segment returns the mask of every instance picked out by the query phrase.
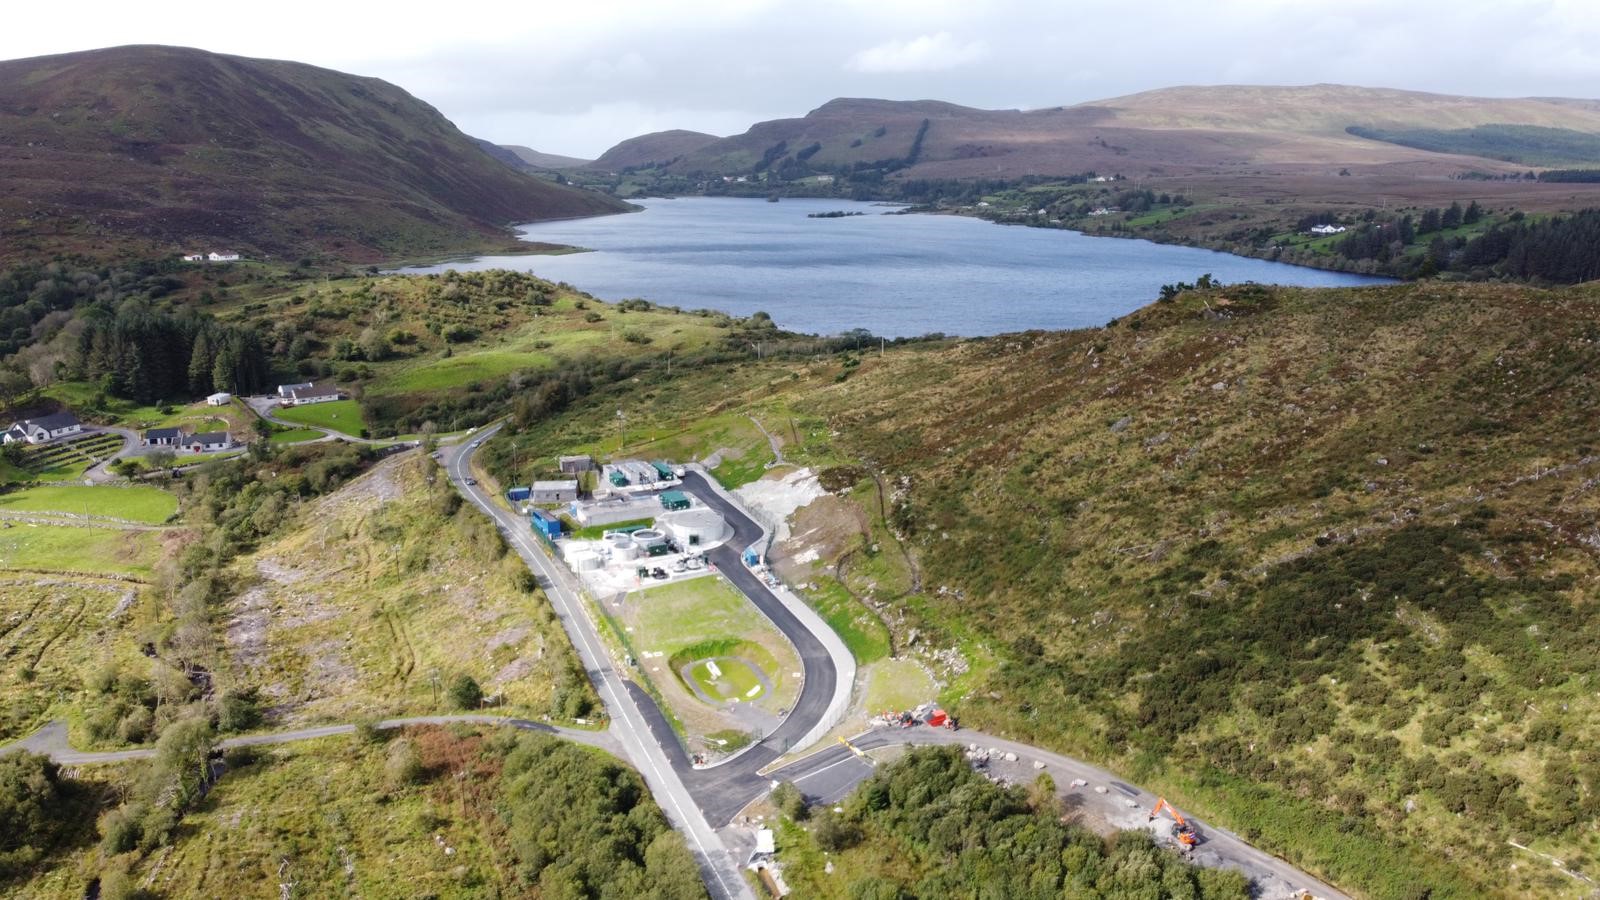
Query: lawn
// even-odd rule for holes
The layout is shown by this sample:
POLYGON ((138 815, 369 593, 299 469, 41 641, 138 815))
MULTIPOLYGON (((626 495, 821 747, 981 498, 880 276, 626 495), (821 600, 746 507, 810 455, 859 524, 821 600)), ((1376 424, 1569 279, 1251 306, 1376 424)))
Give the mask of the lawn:
POLYGON ((746 451, 743 455, 736 458, 725 458, 712 472, 717 481, 730 491, 760 479, 767 470, 767 465, 775 460, 770 447, 764 443, 761 447, 746 451))
POLYGON ((359 404, 354 400, 339 400, 301 406, 285 407, 275 410, 274 415, 279 419, 297 424, 317 426, 359 436, 365 426, 359 404))
POLYGON ((125 530, 110 528, 36 525, 28 523, 17 523, 9 527, 0 527, 0 569, 120 575, 149 578, 160 555, 161 531, 125 530))
POLYGON ((707 695, 725 700, 754 700, 765 691, 759 677, 751 665, 742 660, 728 659, 708 660, 692 665, 689 675, 707 695), (711 671, 714 664, 717 671, 711 671))
POLYGON ((303 428, 274 432, 269 438, 269 443, 275 445, 299 443, 318 439, 323 436, 322 432, 313 429, 303 428))
POLYGON ((429 362, 410 368, 382 381, 377 390, 383 393, 404 393, 447 389, 503 376, 519 370, 550 367, 555 362, 551 355, 543 351, 486 350, 481 352, 465 353, 429 362))
POLYGON ((104 517, 151 524, 160 524, 170 519, 177 512, 177 498, 169 492, 150 486, 117 487, 113 486, 47 485, 29 488, 0 495, 0 512, 55 512, 79 516, 104 517))
POLYGON ((720 638, 735 638, 773 628, 770 622, 729 582, 717 575, 681 581, 632 593, 627 598, 632 613, 629 617, 636 630, 634 640, 643 650, 664 652, 668 655, 704 642, 720 638))
POLYGON ((573 529, 571 536, 576 539, 587 540, 601 540, 606 532, 649 526, 654 520, 649 518, 602 525, 596 525, 573 529))

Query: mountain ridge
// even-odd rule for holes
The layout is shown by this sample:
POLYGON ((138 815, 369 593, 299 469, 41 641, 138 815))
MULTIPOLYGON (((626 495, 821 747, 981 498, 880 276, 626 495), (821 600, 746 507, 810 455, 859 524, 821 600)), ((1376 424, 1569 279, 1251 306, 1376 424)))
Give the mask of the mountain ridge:
POLYGON ((256 256, 330 255, 354 262, 511 241, 506 226, 515 222, 622 210, 615 200, 519 174, 488 155, 434 108, 389 82, 293 62, 255 59, 160 45, 129 46, 0 62, 0 222, 0 235, 14 252, 96 248, 110 243, 157 253, 226 246, 256 256))

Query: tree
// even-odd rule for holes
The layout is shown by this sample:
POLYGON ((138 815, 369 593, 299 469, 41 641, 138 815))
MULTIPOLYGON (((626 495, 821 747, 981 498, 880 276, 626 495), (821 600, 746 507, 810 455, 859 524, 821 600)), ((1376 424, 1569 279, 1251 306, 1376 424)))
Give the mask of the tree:
POLYGON ((194 396, 203 396, 211 393, 214 388, 214 373, 215 353, 212 347, 208 331, 202 330, 196 338, 187 369, 189 391, 194 396))
POLYGON ((1462 219, 1463 224, 1476 224, 1482 217, 1482 208, 1476 200, 1472 200, 1464 213, 1462 219))
POLYGON ((1435 232, 1440 230, 1441 222, 1441 212, 1437 209, 1431 208, 1423 212, 1418 227, 1418 233, 1425 234, 1435 232))
POLYGON ((1454 202, 1441 214, 1441 227, 1445 229, 1455 228, 1462 224, 1462 220, 1464 212, 1459 202, 1454 202))
POLYGON ((480 685, 469 675, 461 674, 450 685, 448 691, 449 698, 456 707, 462 709, 477 709, 483 701, 483 694, 480 685))
POLYGON ((46 757, 28 751, 0 756, 0 821, 6 824, 0 831, 0 878, 19 873, 35 863, 58 836, 63 823, 64 792, 58 766, 46 757))
POLYGON ((774 806, 785 816, 794 821, 802 821, 806 818, 807 806, 803 793, 793 783, 783 782, 773 789, 770 799, 774 806))

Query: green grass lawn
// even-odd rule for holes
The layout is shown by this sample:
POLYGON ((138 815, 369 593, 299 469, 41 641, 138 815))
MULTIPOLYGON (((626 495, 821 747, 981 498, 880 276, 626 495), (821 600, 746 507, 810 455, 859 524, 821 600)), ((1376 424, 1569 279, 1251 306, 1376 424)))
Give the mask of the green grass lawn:
POLYGON ((710 669, 710 660, 698 663, 691 667, 690 674, 693 679, 708 696, 725 700, 753 700, 761 696, 765 689, 756 673, 750 666, 739 661, 725 659, 717 661, 719 675, 713 675, 710 669))
POLYGON ((602 525, 596 525, 575 529, 572 533, 573 538, 587 540, 600 540, 606 532, 631 528, 637 526, 647 526, 653 523, 653 519, 640 519, 631 521, 602 525))
POLYGON ((0 511, 25 512, 57 512, 75 515, 100 516, 159 525, 171 518, 177 511, 177 498, 169 492, 150 486, 117 487, 109 486, 50 485, 33 487, 0 495, 0 511))
POLYGON ((690 579, 629 594, 629 599, 636 612, 636 630, 634 638, 645 651, 665 651, 669 656, 677 651, 716 638, 734 638, 773 627, 748 600, 724 578, 712 576, 690 579))
POLYGON ((711 472, 725 488, 732 490, 758 480, 765 474, 767 464, 775 459, 769 445, 764 445, 748 451, 741 457, 734 459, 726 459, 711 472))
POLYGON ((323 436, 322 433, 313 429, 301 428, 276 432, 270 436, 269 443, 273 445, 298 443, 317 439, 323 436))
POLYGON ((0 460, 0 484, 6 484, 30 481, 34 477, 32 473, 18 467, 5 460, 0 460))
POLYGON ((323 427, 358 436, 365 426, 359 404, 354 400, 340 400, 307 405, 280 408, 273 413, 276 417, 288 422, 323 427))
POLYGON ((501 377, 522 369, 549 368, 555 361, 550 354, 542 351, 486 350, 442 358, 407 369, 383 381, 375 389, 382 393, 403 393, 446 389, 461 386, 488 379, 501 377))
POLYGON ((37 525, 15 522, 10 528, 0 527, 0 569, 122 575, 146 578, 151 576, 159 555, 161 531, 129 530, 110 528, 37 525))

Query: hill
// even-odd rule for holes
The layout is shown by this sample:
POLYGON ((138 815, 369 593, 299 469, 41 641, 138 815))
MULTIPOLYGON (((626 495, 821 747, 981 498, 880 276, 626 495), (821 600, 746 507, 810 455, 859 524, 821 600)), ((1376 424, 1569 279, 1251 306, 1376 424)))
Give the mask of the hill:
POLYGON ((1346 167, 1374 173, 1441 175, 1476 169, 1488 172, 1511 171, 1504 158, 1464 157, 1474 144, 1408 146, 1406 141, 1376 140, 1350 133, 1350 128, 1390 132, 1414 129, 1451 132, 1489 126, 1527 126, 1556 130, 1564 136, 1600 134, 1600 113, 1590 101, 1550 99, 1488 99, 1336 85, 1297 87, 1244 86, 1180 87, 1070 106, 1023 111, 974 109, 936 101, 834 100, 801 117, 758 123, 740 135, 665 152, 627 154, 627 165, 662 164, 672 174, 746 174, 772 169, 789 177, 874 168, 908 178, 1004 178, 1117 172, 1130 176, 1233 172, 1307 173, 1346 167))
POLYGON ((685 130, 671 130, 647 134, 625 140, 611 148, 586 167, 599 171, 616 172, 628 168, 669 164, 692 152, 724 139, 713 135, 685 130))
POLYGON ((172 252, 230 248, 252 256, 294 257, 322 253, 359 262, 508 242, 507 223, 618 211, 623 207, 608 198, 521 175, 495 162, 433 108, 389 83, 291 62, 251 59, 177 47, 131 46, 0 62, 0 243, 14 254, 66 249, 99 251, 110 240, 123 252, 172 252))
MULTIPOLYGON (((1596 683, 1600 642, 1600 459, 1592 425, 1599 406, 1600 289, 1428 283, 1323 291, 1241 285, 1179 294, 1100 329, 1002 337, 685 372, 631 411, 630 432, 645 436, 618 454, 754 459, 753 470, 773 458, 751 415, 781 442, 784 460, 816 470, 830 495, 798 511, 775 564, 837 627, 888 626, 890 651, 919 659, 944 681, 943 700, 968 724, 1099 761, 1361 897, 1583 896, 1587 886, 1506 842, 1517 841, 1585 873, 1600 855, 1590 824, 1600 809, 1596 683)), ((566 413, 530 423, 514 445, 547 453, 615 445, 603 417, 639 387, 595 391, 566 413)))
POLYGON ((503 149, 511 152, 525 164, 538 169, 557 169, 578 168, 591 164, 593 160, 584 159, 539 151, 521 145, 501 145, 503 149))

